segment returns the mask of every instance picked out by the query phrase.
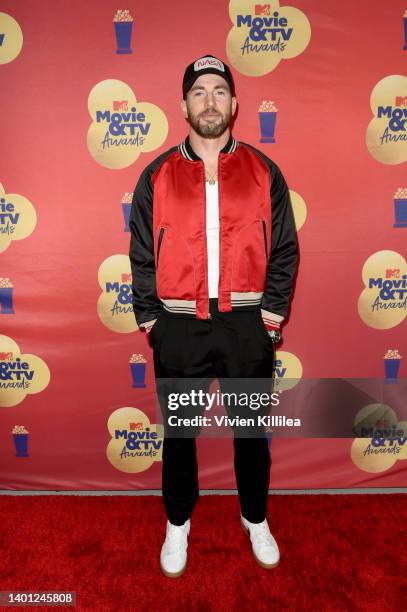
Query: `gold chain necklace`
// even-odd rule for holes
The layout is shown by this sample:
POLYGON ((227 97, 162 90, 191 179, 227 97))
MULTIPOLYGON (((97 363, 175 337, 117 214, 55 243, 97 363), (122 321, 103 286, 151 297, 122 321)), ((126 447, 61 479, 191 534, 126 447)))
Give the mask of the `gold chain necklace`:
POLYGON ((206 180, 209 184, 210 185, 214 185, 216 181, 218 175, 218 171, 217 171, 211 176, 205 169, 206 176, 206 180))

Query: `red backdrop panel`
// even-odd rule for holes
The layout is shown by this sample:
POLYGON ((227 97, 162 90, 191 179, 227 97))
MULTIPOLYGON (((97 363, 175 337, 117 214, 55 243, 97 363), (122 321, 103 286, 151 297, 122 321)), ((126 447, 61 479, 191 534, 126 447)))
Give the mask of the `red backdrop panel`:
MULTIPOLYGON (((385 10, 382 3, 296 0, 291 4, 305 15, 311 26, 311 40, 296 57, 281 60, 275 68, 257 77, 245 74, 227 58, 227 37, 232 26, 228 2, 211 0, 203 7, 186 2, 140 1, 126 5, 132 17, 131 53, 118 54, 113 19, 120 6, 109 0, 86 4, 73 0, 67 3, 2 0, 2 12, 17 22, 23 34, 22 49, 14 59, 0 63, 2 90, 0 109, 2 122, 0 182, 4 188, 3 204, 20 201, 13 194, 26 198, 35 209, 36 224, 26 237, 5 244, 5 216, 2 222, 0 277, 12 292, 12 313, 4 301, 0 317, 2 362, 11 364, 17 354, 37 356, 25 358, 43 389, 30 388, 23 398, 4 386, 0 389, 1 489, 127 489, 160 488, 162 467, 159 458, 143 468, 136 458, 126 472, 105 455, 110 439, 108 418, 122 406, 140 409, 154 422, 151 398, 154 390, 152 355, 142 332, 110 329, 100 318, 97 307, 102 290, 97 278, 100 266, 113 255, 128 255, 129 240, 122 205, 123 193, 131 193, 143 168, 158 154, 183 140, 188 128, 180 109, 182 75, 188 62, 209 52, 230 63, 235 77, 239 107, 234 136, 259 148, 281 167, 291 190, 305 201, 296 212, 307 216, 298 231, 301 259, 290 319, 285 328, 281 357, 293 374, 308 378, 331 377, 384 378, 383 357, 390 348, 406 358, 406 320, 384 319, 373 325, 359 314, 358 301, 363 289, 362 270, 369 257, 382 251, 394 251, 401 260, 385 255, 383 271, 396 266, 402 276, 405 271, 407 227, 395 227, 394 194, 406 186, 406 155, 394 147, 390 164, 374 157, 366 145, 366 131, 374 115, 370 105, 372 91, 386 76, 406 77, 404 1, 394 0, 385 10), (95 86, 111 78, 129 85, 138 101, 159 107, 168 122, 168 133, 157 117, 151 122, 157 144, 124 167, 114 168, 99 163, 88 149, 87 134, 92 121, 87 99, 95 86), (261 143, 258 110, 263 100, 272 100, 278 109, 274 143, 261 143), (133 388, 128 357, 139 352, 146 358, 145 388, 133 388), (21 424, 28 432, 28 457, 19 457, 11 430, 21 424)), ((353 439, 272 439, 271 488, 405 486, 407 464, 403 441, 397 442, 400 457, 391 462, 352 460, 353 439)), ((235 488, 231 440, 199 440, 200 486, 207 488, 235 488)), ((12 37, 19 39, 15 29, 0 44, 0 59, 12 37)), ((27 228, 33 218, 27 204, 20 204, 27 228)), ((405 81, 401 79, 397 96, 407 97, 405 81)), ((406 373, 402 359, 398 377, 406 373)), ((0 20, 0 37, 7 24, 0 20)), ((384 93, 379 104, 388 104, 384 93)))

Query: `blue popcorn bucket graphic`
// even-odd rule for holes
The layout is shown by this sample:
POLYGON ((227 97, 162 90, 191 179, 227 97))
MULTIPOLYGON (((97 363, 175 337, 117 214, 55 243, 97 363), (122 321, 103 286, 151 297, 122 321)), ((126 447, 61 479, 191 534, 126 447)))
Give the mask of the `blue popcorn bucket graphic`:
POLYGON ((386 378, 385 383, 387 384, 396 383, 400 366, 400 359, 384 359, 385 375, 386 378))
POLYGON ((141 362, 137 363, 133 362, 130 362, 130 366, 132 382, 132 388, 142 388, 146 387, 145 380, 146 367, 146 363, 141 362))
POLYGON ((22 434, 12 434, 14 439, 14 442, 16 450, 16 457, 28 457, 28 434, 20 433, 22 434))
POLYGON ((125 225, 124 230, 125 232, 129 232, 129 221, 131 208, 131 204, 126 203, 122 203, 122 205, 124 220, 125 225))
POLYGON ((393 227, 398 228, 403 228, 407 227, 407 198, 399 199, 395 197, 394 202, 395 222, 393 227))
POLYGON ((15 312, 13 306, 13 287, 0 287, 0 314, 14 314, 15 312))
POLYGON ((124 21, 122 22, 114 22, 115 31, 117 48, 116 53, 119 54, 132 54, 131 43, 132 28, 133 22, 131 21, 124 21))
POLYGON ((403 18, 404 34, 404 43, 403 50, 407 50, 407 16, 406 14, 403 18))
POLYGON ((275 133, 276 121, 277 113, 273 111, 271 112, 259 112, 260 128, 260 143, 275 143, 275 133))

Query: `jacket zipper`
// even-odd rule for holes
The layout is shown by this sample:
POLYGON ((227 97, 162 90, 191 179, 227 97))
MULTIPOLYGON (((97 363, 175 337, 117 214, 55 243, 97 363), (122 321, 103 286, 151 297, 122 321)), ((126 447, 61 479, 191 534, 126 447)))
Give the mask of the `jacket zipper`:
POLYGON ((206 182, 205 169, 204 162, 202 162, 203 170, 203 179, 204 201, 204 235, 205 257, 205 274, 206 290, 208 298, 207 306, 208 308, 208 314, 207 319, 211 319, 212 317, 209 311, 209 297, 208 274, 208 251, 207 246, 206 223, 207 223, 206 216, 206 208, 207 204, 206 191, 206 182))
POLYGON ((161 247, 162 241, 164 236, 165 228, 161 226, 158 239, 157 252, 157 269, 158 267, 159 258, 161 247))
POLYGON ((218 308, 219 306, 219 298, 221 294, 221 247, 222 249, 221 240, 221 232, 222 228, 221 221, 221 180, 220 176, 221 174, 220 169, 221 153, 219 153, 218 160, 218 208, 219 230, 219 266, 218 295, 218 308))
POLYGON ((265 248, 266 260, 267 258, 267 251, 268 253, 267 246, 267 238, 266 221, 264 220, 262 220, 263 230, 264 240, 265 248))

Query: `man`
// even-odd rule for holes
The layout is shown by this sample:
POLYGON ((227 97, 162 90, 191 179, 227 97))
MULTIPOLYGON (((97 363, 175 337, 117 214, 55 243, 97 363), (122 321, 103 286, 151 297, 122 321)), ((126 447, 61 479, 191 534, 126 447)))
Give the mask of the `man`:
MULTIPOLYGON (((189 65, 184 73, 182 111, 189 124, 189 135, 183 143, 166 151, 145 168, 135 189, 130 220, 131 240, 130 249, 133 283, 133 306, 138 326, 148 333, 153 352, 156 379, 209 379, 215 377, 242 379, 271 378, 274 355, 274 343, 280 340, 280 323, 286 318, 297 264, 297 238, 287 185, 277 166, 262 153, 248 145, 234 140, 229 130, 237 105, 233 79, 229 68, 217 58, 207 55, 189 65)), ((171 437, 166 427, 163 448, 163 499, 167 517, 166 538, 160 554, 161 569, 166 576, 177 577, 185 571, 192 510, 199 497, 195 437, 171 437)), ((255 558, 265 568, 275 567, 279 561, 279 549, 266 520, 270 462, 268 446, 264 431, 257 436, 234 437, 234 463, 241 510, 241 522, 250 537, 255 558)), ((169 413, 161 397, 161 409, 166 420, 169 413)), ((236 415, 236 407, 228 406, 227 410, 236 415)))

